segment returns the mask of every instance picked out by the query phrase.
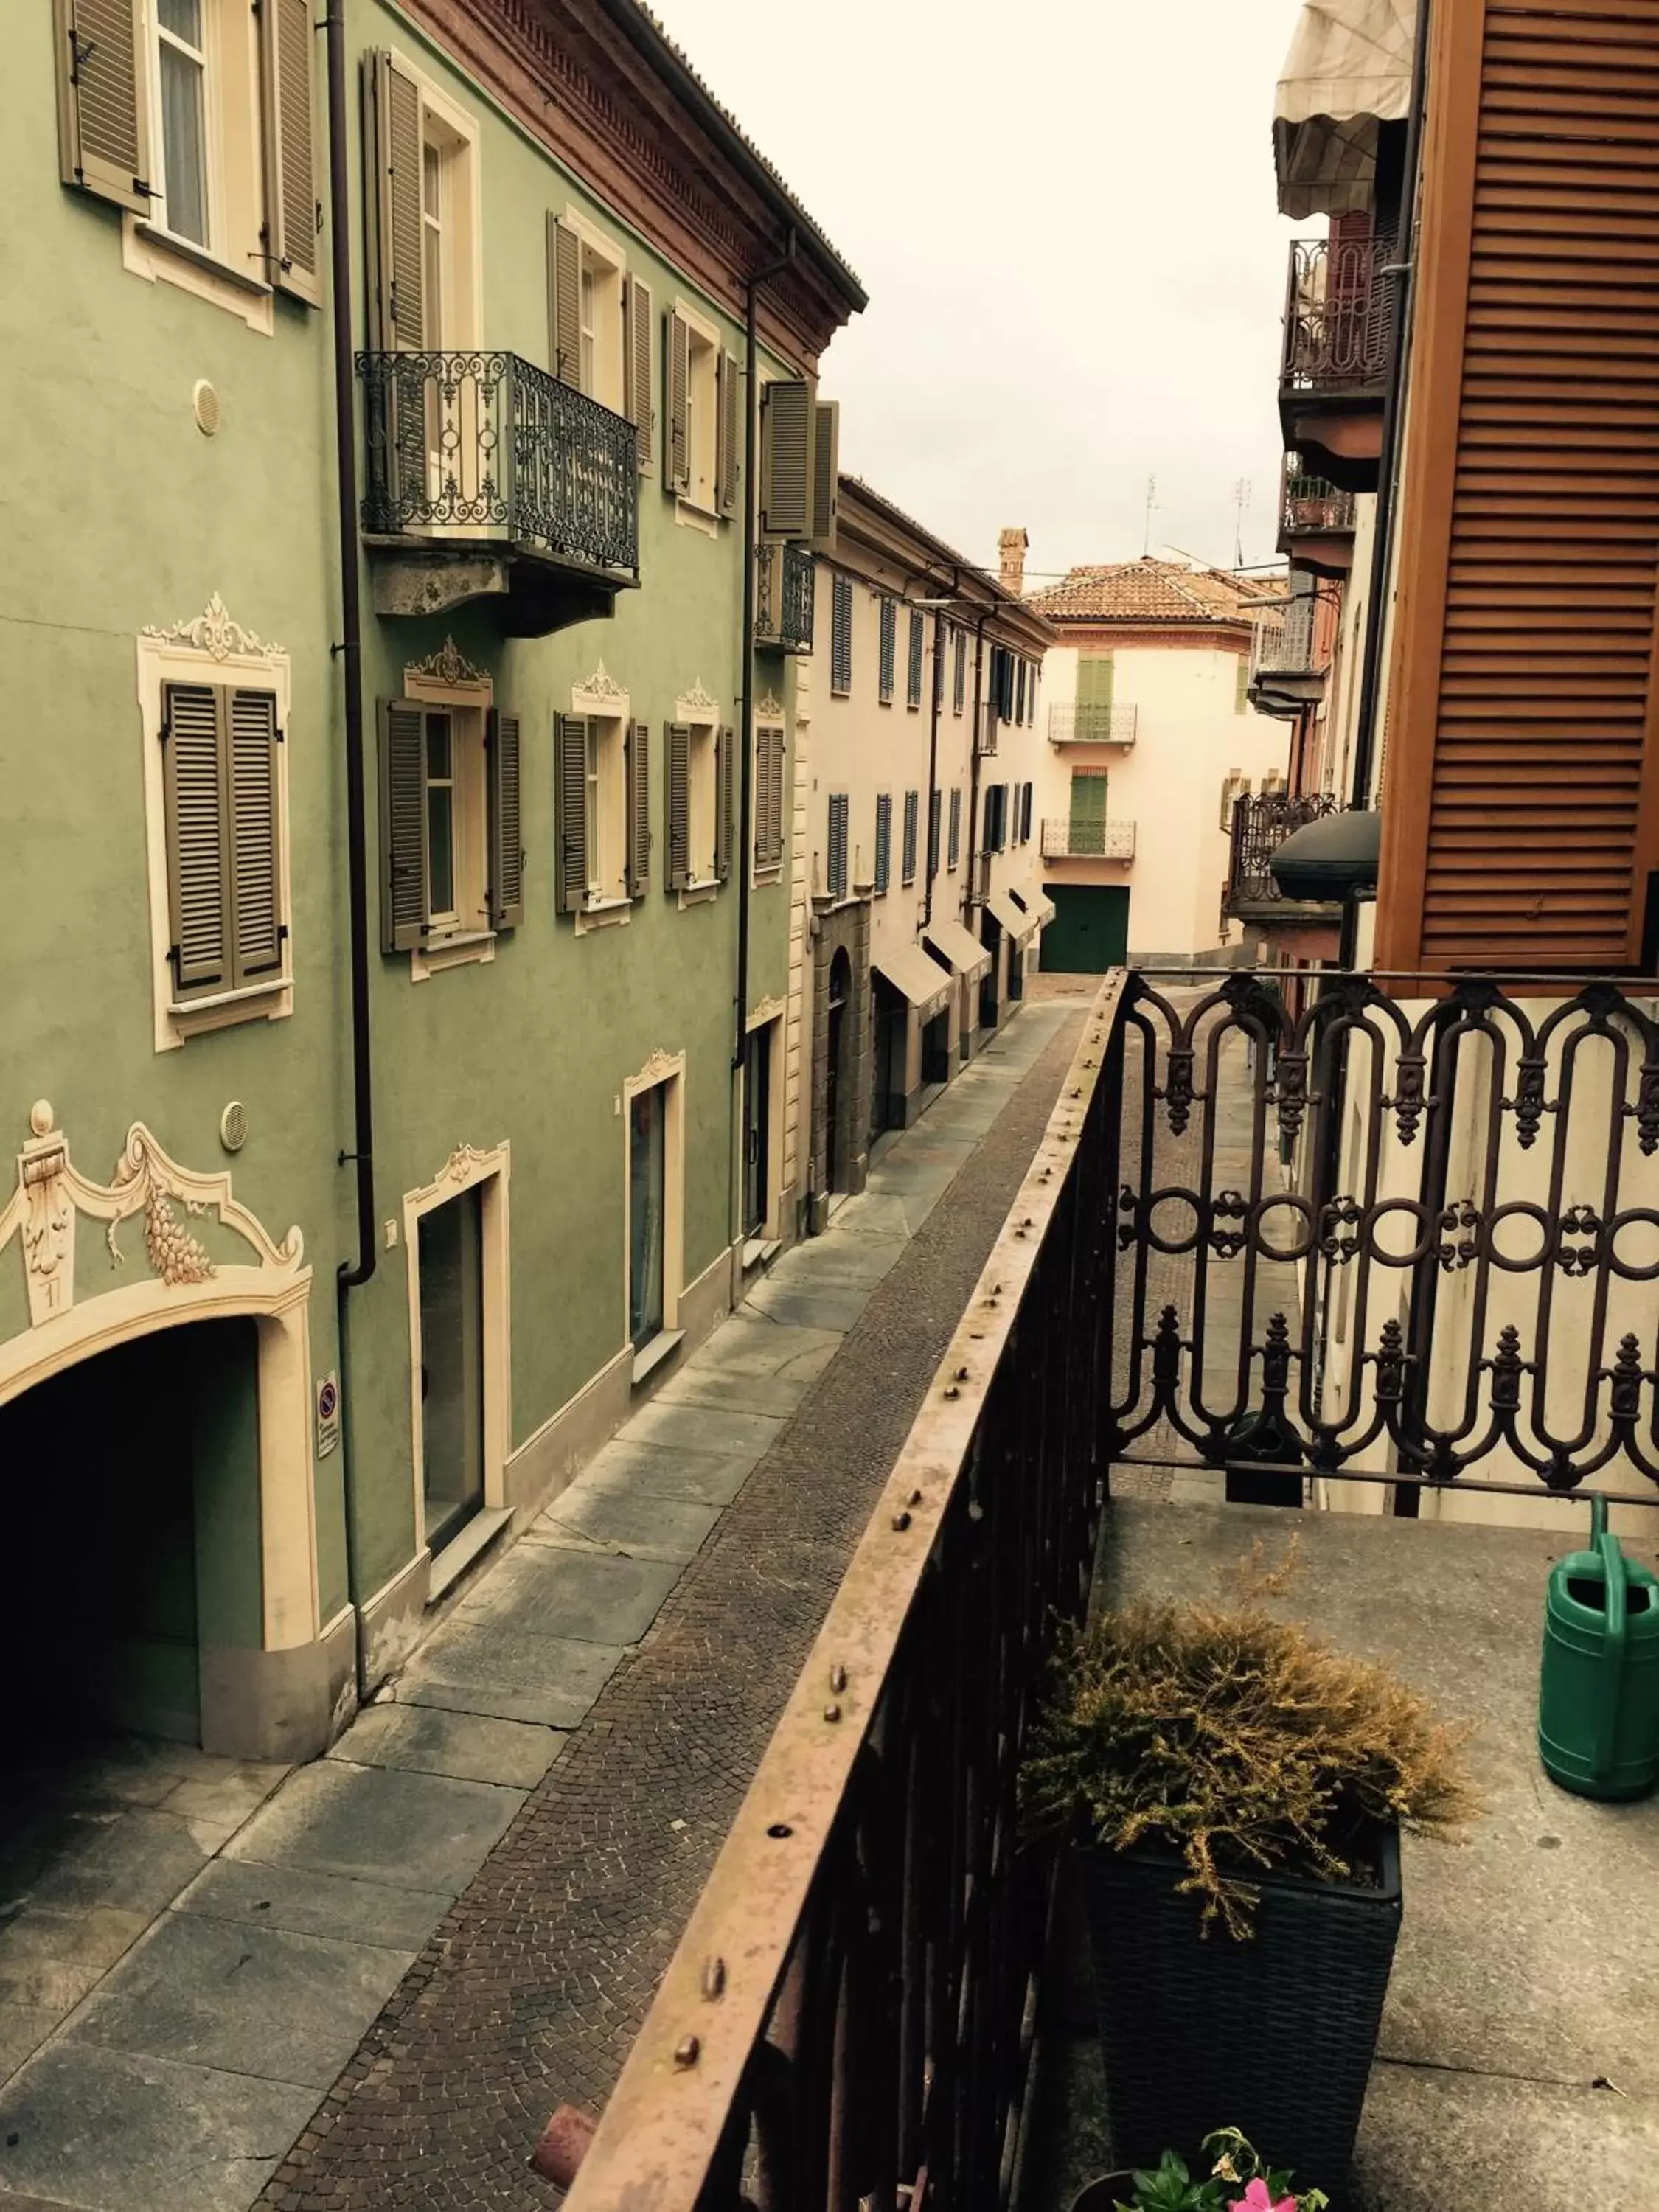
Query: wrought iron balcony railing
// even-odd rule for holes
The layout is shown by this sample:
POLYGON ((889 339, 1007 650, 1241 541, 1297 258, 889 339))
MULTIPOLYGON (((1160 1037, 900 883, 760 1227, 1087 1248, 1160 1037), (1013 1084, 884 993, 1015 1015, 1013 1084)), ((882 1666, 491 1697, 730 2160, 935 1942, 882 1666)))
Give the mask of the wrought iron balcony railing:
POLYGON ((363 528, 370 535, 459 541, 518 548, 590 571, 638 577, 638 434, 623 417, 511 352, 474 351, 361 353, 356 361, 366 398, 367 442, 363 528))
POLYGON ((1256 617, 1252 638, 1249 674, 1252 685, 1262 678, 1307 678, 1317 673, 1315 643, 1316 597, 1310 593, 1288 600, 1280 607, 1272 609, 1256 617))
POLYGON ((1392 240, 1375 237, 1354 240, 1300 240, 1290 246, 1281 377, 1285 390, 1356 393, 1382 384, 1387 374, 1395 305, 1395 286, 1382 273, 1395 256, 1392 240))
POLYGON ((1355 526, 1356 495, 1302 468, 1299 456, 1292 453, 1285 455, 1281 479, 1280 532, 1285 540, 1309 535, 1337 536, 1352 533, 1355 526))
POLYGON ((1333 794, 1319 793, 1292 797, 1281 792, 1243 796, 1235 799, 1232 814, 1229 877, 1224 893, 1223 917, 1236 905, 1249 902, 1277 902, 1283 896, 1271 871, 1272 856, 1291 833, 1310 822, 1341 810, 1340 802, 1333 794))
POLYGON ((1127 819, 1097 821, 1076 821, 1065 817, 1045 817, 1042 822, 1042 850, 1043 858, 1103 858, 1126 862, 1133 860, 1136 848, 1136 822, 1127 819))
POLYGON ((757 547, 756 633, 757 640, 792 653, 810 653, 813 644, 817 560, 809 550, 793 544, 763 544, 757 547))
POLYGON ((1135 743, 1138 732, 1138 707, 1133 703, 1103 705, 1079 702, 1052 702, 1048 710, 1048 734, 1050 744, 1104 743, 1128 745, 1135 743))

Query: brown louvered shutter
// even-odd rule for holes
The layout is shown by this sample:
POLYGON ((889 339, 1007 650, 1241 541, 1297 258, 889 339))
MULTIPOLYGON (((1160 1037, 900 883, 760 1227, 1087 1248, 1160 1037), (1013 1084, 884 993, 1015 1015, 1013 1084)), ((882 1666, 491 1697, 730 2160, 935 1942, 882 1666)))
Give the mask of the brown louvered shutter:
POLYGON ((311 305, 320 303, 313 123, 312 0, 267 0, 260 10, 266 183, 266 247, 270 279, 276 288, 311 305))
POLYGON ((276 696, 269 691, 240 689, 229 692, 228 722, 232 965, 232 981, 240 987, 281 974, 284 964, 285 928, 281 908, 278 730, 276 696))
POLYGON ((761 405, 759 526, 765 536, 797 540, 808 535, 812 518, 815 386, 806 380, 777 380, 765 386, 761 405))
POLYGON ((558 901, 561 911, 576 913, 586 908, 589 886, 588 825, 586 817, 588 725, 586 717, 571 714, 556 715, 556 781, 558 801, 558 901))
POLYGON ((839 402, 817 402, 815 408, 811 514, 808 535, 811 545, 821 552, 832 552, 836 544, 838 513, 839 402))
POLYGON ((380 764, 381 850, 381 945, 386 953, 420 948, 427 934, 429 910, 425 767, 425 717, 418 702, 398 700, 381 702, 380 764))
POLYGON ((523 917, 523 859, 521 805, 521 732, 520 717, 491 708, 487 723, 489 856, 489 875, 488 908, 492 927, 507 931, 520 925, 523 917))
POLYGON ((163 687, 164 793, 172 960, 179 994, 229 988, 233 981, 229 844, 224 799, 222 743, 222 695, 214 686, 171 683, 163 687))
POLYGON ((142 44, 142 15, 136 0, 56 0, 54 10, 61 176, 64 181, 140 215, 149 213, 152 190, 149 177, 147 64, 142 44))
POLYGON ((787 743, 785 732, 778 727, 769 732, 769 751, 771 762, 771 809, 769 824, 770 864, 781 864, 784 849, 784 817, 787 772, 787 743))
POLYGON ((375 210, 376 289, 380 342, 384 349, 422 350, 427 347, 424 307, 421 95, 417 82, 386 52, 370 57, 375 122, 375 172, 369 183, 375 210))
POLYGON ((718 362, 716 491, 719 513, 730 515, 736 505, 739 466, 739 368, 735 356, 722 352, 718 362))
POLYGON ((690 816, 690 729, 686 724, 670 724, 666 729, 667 773, 665 781, 666 842, 666 884, 671 890, 685 888, 691 881, 690 816))
POLYGON ((1622 967, 1638 961, 1649 874, 1659 863, 1654 649, 1659 503, 1659 353, 1653 333, 1659 222, 1653 163, 1659 140, 1659 17, 1650 9, 1491 0, 1485 9, 1431 15, 1443 115, 1430 143, 1421 234, 1414 243, 1418 293, 1401 542, 1409 551, 1395 641, 1376 957, 1378 967, 1622 967))
POLYGON ((635 429, 640 471, 647 473, 652 466, 654 416, 652 375, 652 295, 649 288, 630 274, 625 281, 625 313, 624 413, 635 429))
POLYGON ((690 332, 688 324, 677 313, 671 313, 665 319, 665 373, 666 384, 665 459, 667 489, 684 494, 690 489, 689 397, 690 373, 690 332))
POLYGON ((550 211, 547 226, 549 313, 550 316, 550 366, 555 376, 568 386, 580 387, 580 242, 574 228, 550 211))
POLYGON ((626 779, 628 799, 627 843, 627 884, 629 898, 639 899, 647 892, 652 835, 650 817, 649 728, 643 720, 631 723, 626 736, 626 779))
POLYGON ((730 877, 735 842, 736 769, 734 734, 731 728, 724 726, 718 731, 715 761, 717 806, 715 873, 717 881, 725 882, 730 877))

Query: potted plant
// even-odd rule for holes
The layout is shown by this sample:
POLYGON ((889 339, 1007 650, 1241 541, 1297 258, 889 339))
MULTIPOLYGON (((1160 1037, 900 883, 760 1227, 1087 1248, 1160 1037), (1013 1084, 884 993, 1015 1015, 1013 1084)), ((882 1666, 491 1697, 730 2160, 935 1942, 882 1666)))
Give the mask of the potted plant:
POLYGON ((1155 2169, 1123 2172, 1091 2182, 1075 2201, 1071 2212, 1326 2212, 1330 2201, 1322 2190, 1310 2188, 1292 2192, 1290 2172, 1267 2167, 1240 2130, 1231 2128, 1215 2131, 1205 2139, 1203 2151, 1210 2170, 1206 2179, 1195 2179, 1180 2154, 1166 2149, 1155 2169))
POLYGON ((1270 2142, 1289 2166, 1339 2189, 1346 2177, 1376 2045, 1401 1911, 1399 1833, 1454 1836, 1474 1809, 1460 1755, 1464 1737, 1385 1668, 1338 1652, 1261 1607, 1141 1603, 1105 1613, 1063 1643, 1022 1769, 1022 1818, 1027 1837, 1062 1836, 1082 1845, 1111 2138, 1119 2159, 1148 2170, 1167 2146, 1193 2160, 1217 2111, 1233 2112, 1253 2140, 1270 2142))

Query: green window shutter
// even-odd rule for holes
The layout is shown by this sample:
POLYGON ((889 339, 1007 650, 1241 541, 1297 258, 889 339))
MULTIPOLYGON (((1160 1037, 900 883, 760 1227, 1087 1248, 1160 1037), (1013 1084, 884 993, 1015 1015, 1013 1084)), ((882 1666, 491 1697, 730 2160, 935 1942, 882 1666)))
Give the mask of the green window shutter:
POLYGON ((649 725, 637 720, 629 726, 626 738, 626 782, 628 799, 627 849, 627 884, 629 898, 639 899, 647 892, 652 834, 650 822, 649 725))
POLYGON ((759 523, 763 533, 772 538, 800 539, 808 536, 813 520, 815 388, 809 380, 776 380, 767 385, 762 396, 760 423, 760 476, 759 523))
POLYGON ((838 488, 839 402, 818 402, 816 405, 813 448, 812 507, 809 535, 811 544, 819 551, 832 551, 836 544, 838 519, 838 488))
POLYGON ((876 804, 874 868, 874 890, 878 894, 886 894, 890 884, 891 799, 890 793, 878 794, 876 804))
POLYGON ((268 691, 239 689, 228 693, 227 787, 228 792, 233 982, 239 987, 282 974, 286 933, 281 909, 278 730, 275 695, 268 691))
POLYGON ((949 822, 947 851, 947 867, 953 871, 958 866, 960 858, 963 794, 958 787, 952 789, 950 795, 949 822))
POLYGON ((896 607, 892 600, 884 598, 880 603, 879 623, 880 649, 878 678, 878 700, 883 703, 890 703, 894 696, 896 672, 896 607))
POLYGON ((941 836, 942 794, 937 788, 930 793, 927 840, 927 875, 930 884, 939 871, 941 836))
POLYGON ((149 178, 147 59, 143 48, 142 13, 137 0, 55 0, 54 16, 61 177, 63 181, 140 215, 149 214, 152 189, 149 178))
POLYGON ((925 653, 925 622, 922 613, 913 610, 909 617, 907 676, 907 705, 914 710, 921 705, 925 653))
POLYGON ((1109 714, 1113 702, 1114 658, 1111 653, 1085 653, 1080 655, 1078 666, 1077 705, 1079 708, 1100 709, 1103 714, 1109 714))
POLYGON ((717 363, 717 418, 716 496, 719 513, 728 516, 736 506, 739 470, 739 408, 740 373, 736 357, 722 351, 717 363))
POLYGON ((853 670, 852 640, 853 590, 851 580, 837 574, 832 579, 831 689, 836 695, 845 696, 851 691, 853 670))
POLYGON ((647 473, 652 467, 654 411, 653 403, 652 356, 653 303, 650 289, 632 275, 626 278, 624 290, 624 413, 635 429, 640 472, 647 473))
POLYGON ((549 362, 553 375, 567 386, 580 388, 580 288, 581 248, 579 235, 565 221, 550 211, 547 221, 548 298, 550 322, 549 362))
POLYGON ((684 888, 692 880, 690 826, 690 731, 689 726, 672 723, 666 729, 667 776, 665 794, 667 888, 672 890, 684 888))
POLYGON ((916 873, 918 838, 919 793, 912 789, 905 793, 902 827, 902 882, 907 884, 913 883, 916 873))
POLYGON ((665 428, 665 465, 666 489, 684 494, 690 487, 689 404, 690 382, 690 329, 683 318, 671 312, 665 319, 665 374, 666 390, 665 428))
POLYGON ((222 695, 215 686, 169 683, 163 687, 161 741, 164 748, 164 793, 172 958, 179 994, 231 988, 233 981, 230 855, 224 792, 222 732, 222 695))
POLYGON ((491 925, 499 931, 517 927, 523 920, 523 857, 521 816, 521 741, 520 717, 491 708, 486 730, 489 877, 488 906, 491 925))
POLYGON ((1237 659, 1236 672, 1236 686, 1234 710, 1237 714, 1243 714, 1247 710, 1249 673, 1249 656, 1241 653, 1237 659))
POLYGON ((424 350, 426 344, 423 287, 424 240, 422 205, 422 149, 419 84, 386 51, 371 58, 374 90, 375 173, 371 181, 371 203, 376 210, 376 285, 380 344, 384 349, 424 350))
POLYGON ((320 304, 318 205, 314 170, 312 52, 313 40, 312 0, 266 0, 261 10, 263 118, 266 171, 266 248, 268 273, 275 287, 313 306, 320 304))
POLYGON ((1101 771, 1073 770, 1069 788, 1069 850, 1075 854, 1099 854, 1104 853, 1108 796, 1108 776, 1101 771))
POLYGON ((717 811, 715 872, 716 880, 724 883, 731 874, 735 842, 736 774, 736 749, 732 728, 722 726, 717 734, 715 763, 717 811))
POLYGON ((586 717, 561 714, 556 717, 556 780, 558 800, 558 902, 561 911, 576 914, 586 907, 589 879, 586 792, 588 726, 586 717))
POLYGON ((428 930, 429 908, 424 714, 417 702, 399 700, 381 702, 380 766, 381 846, 381 944, 386 953, 416 949, 423 943, 428 930))

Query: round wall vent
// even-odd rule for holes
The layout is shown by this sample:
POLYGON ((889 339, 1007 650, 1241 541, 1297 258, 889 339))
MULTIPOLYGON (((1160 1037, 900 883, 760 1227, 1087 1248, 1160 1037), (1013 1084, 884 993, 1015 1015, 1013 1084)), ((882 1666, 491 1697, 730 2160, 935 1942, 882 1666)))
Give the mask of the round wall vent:
POLYGON ((233 1153, 239 1152, 246 1142, 248 1130, 247 1109, 241 1102, 233 1100, 226 1104, 222 1113, 219 1127, 220 1141, 224 1150, 233 1153))
POLYGON ((192 398, 193 411, 198 426, 204 435, 214 436, 221 428, 222 412, 220 398, 216 387, 205 380, 199 380, 194 386, 192 398))

